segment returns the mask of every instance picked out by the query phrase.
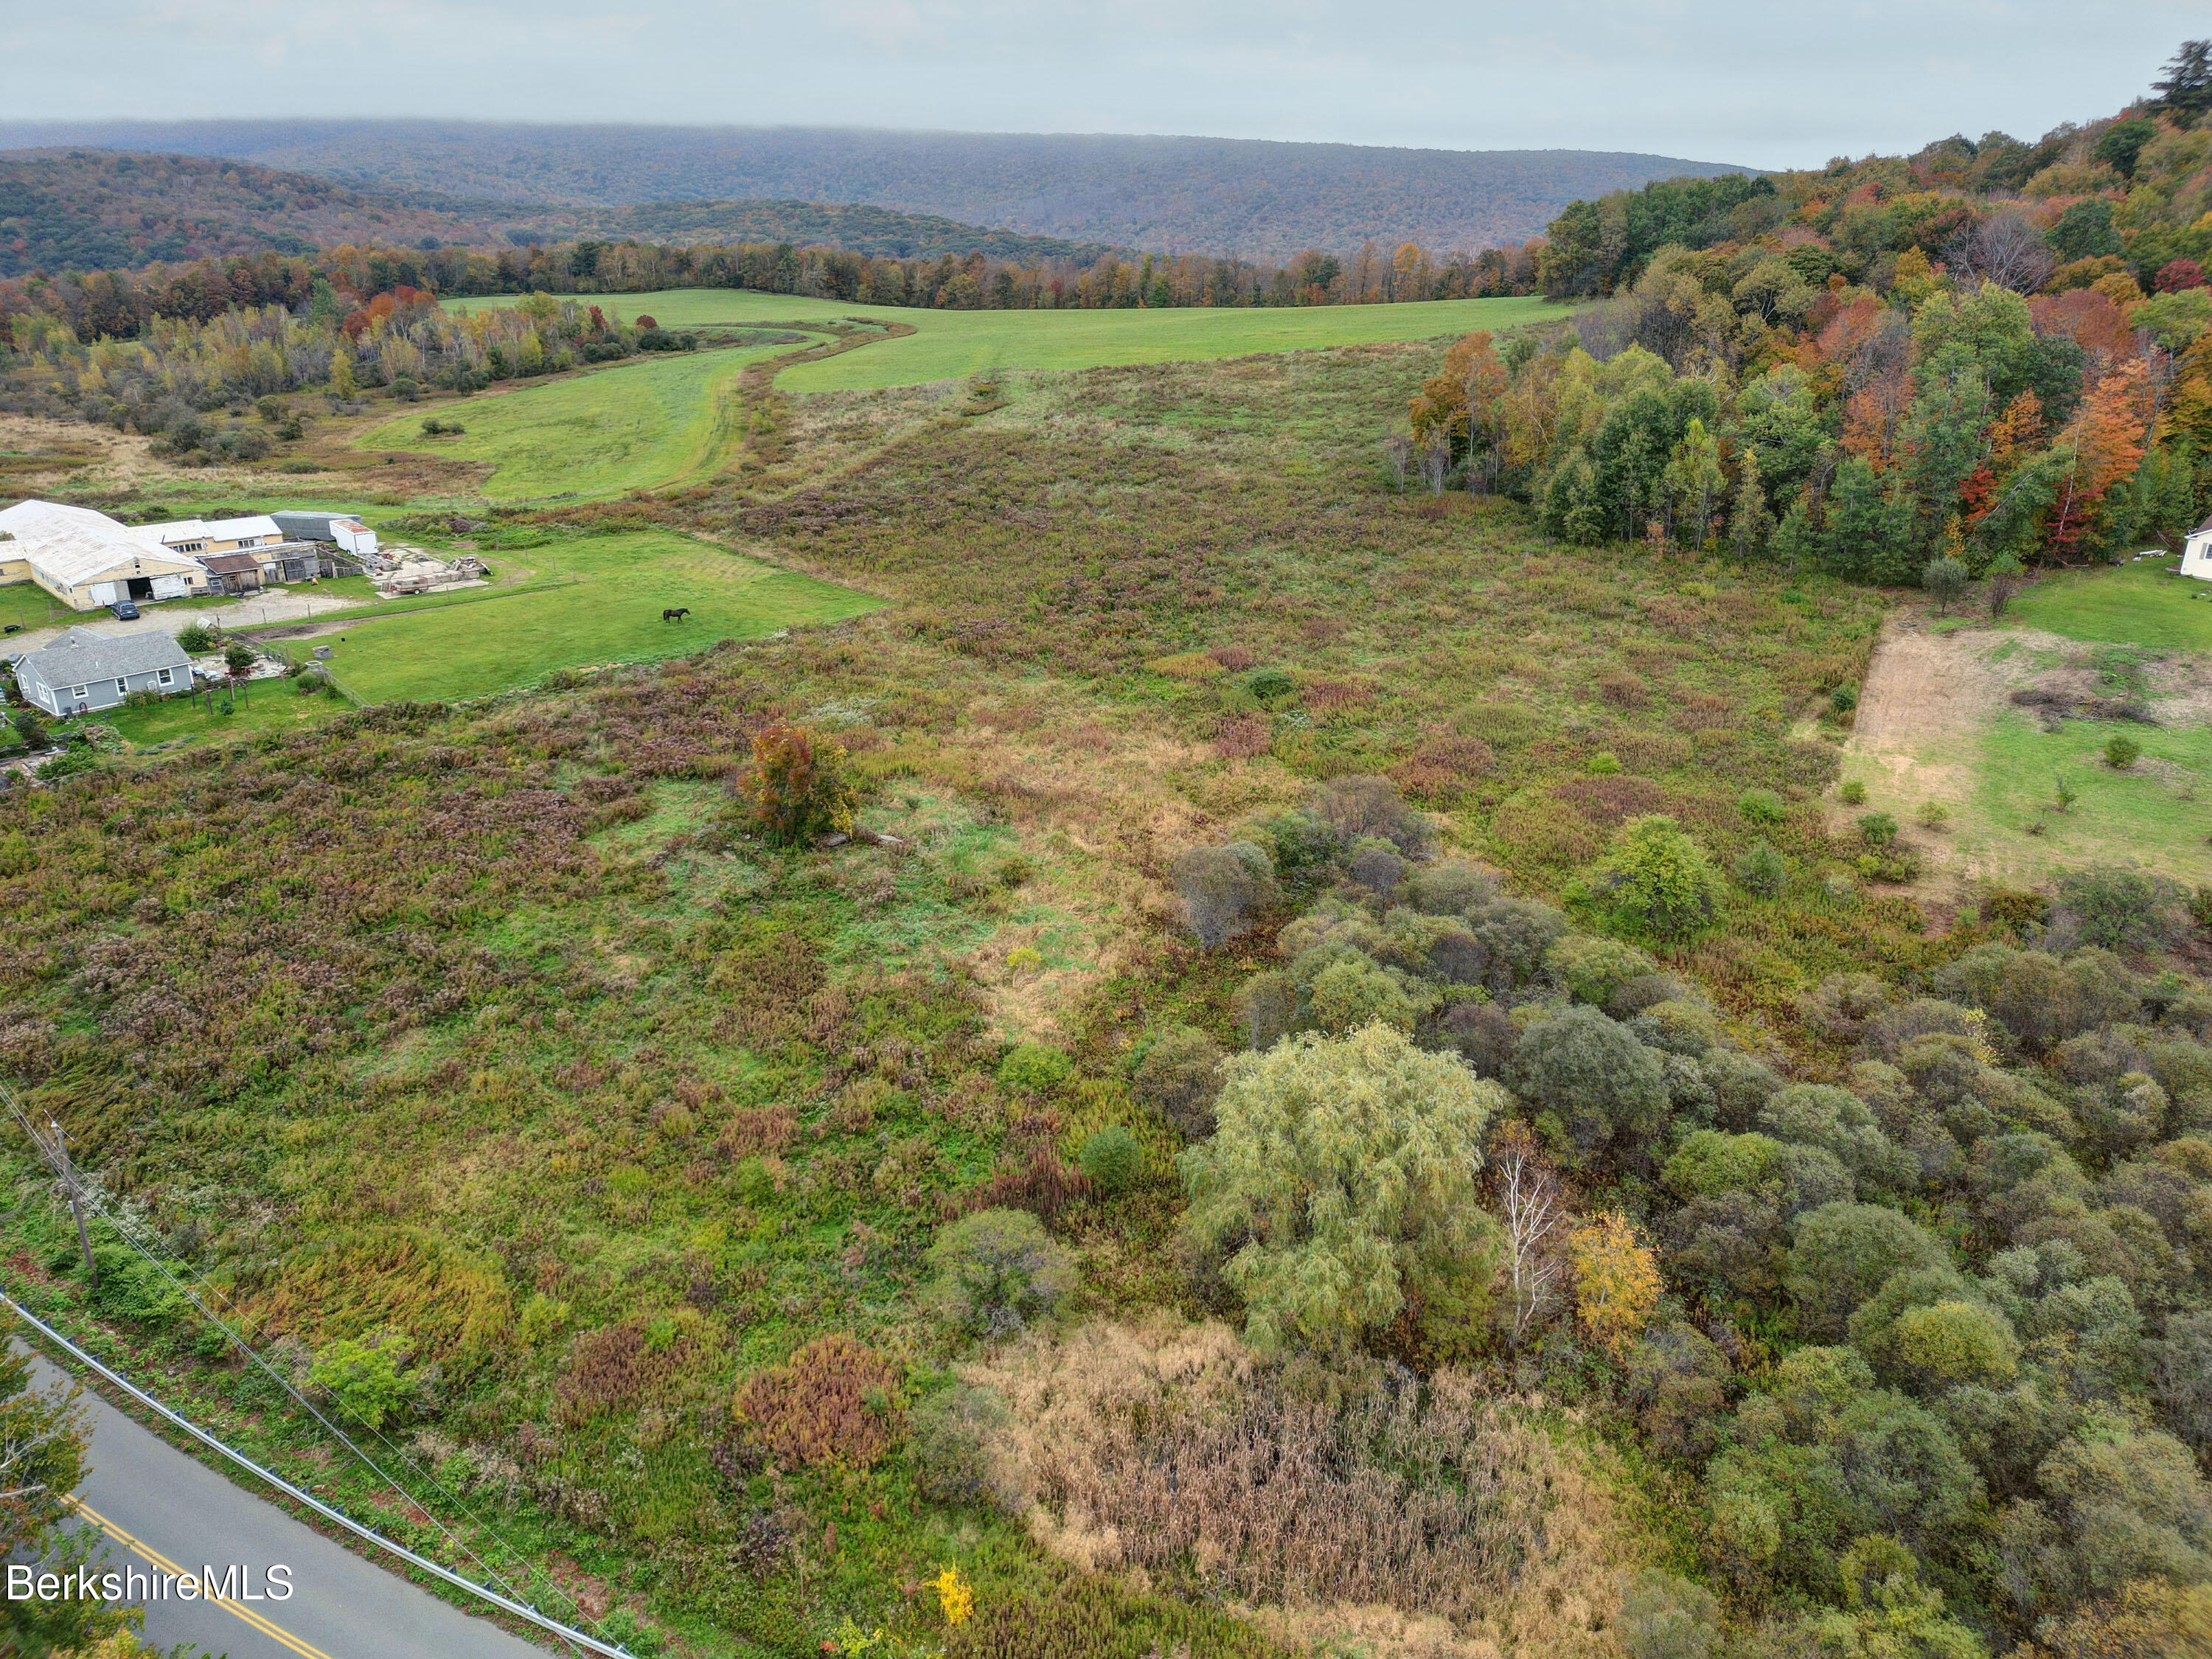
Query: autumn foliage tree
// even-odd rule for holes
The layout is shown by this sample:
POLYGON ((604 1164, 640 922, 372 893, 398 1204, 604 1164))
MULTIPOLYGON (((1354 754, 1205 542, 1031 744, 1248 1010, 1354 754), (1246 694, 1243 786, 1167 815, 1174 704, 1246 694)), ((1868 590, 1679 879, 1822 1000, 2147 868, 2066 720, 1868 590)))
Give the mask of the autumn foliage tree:
POLYGON ((1597 1346, 1616 1358, 1622 1357, 1642 1334, 1663 1287, 1656 1252, 1642 1243, 1633 1225, 1618 1212, 1606 1212, 1571 1231, 1567 1241, 1573 1267, 1577 1320, 1581 1329, 1597 1346))
POLYGON ((856 800, 845 769, 846 750, 804 727, 775 724, 754 736, 752 763, 740 785, 749 819, 763 837, 779 845, 795 845, 831 831, 850 830, 856 800))

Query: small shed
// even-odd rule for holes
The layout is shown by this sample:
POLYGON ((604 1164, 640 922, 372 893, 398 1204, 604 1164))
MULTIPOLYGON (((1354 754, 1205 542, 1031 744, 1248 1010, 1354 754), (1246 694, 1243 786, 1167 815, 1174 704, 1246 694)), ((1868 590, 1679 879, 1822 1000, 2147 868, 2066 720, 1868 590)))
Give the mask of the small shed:
POLYGON ((208 572, 211 586, 228 594, 239 595, 260 591, 263 586, 262 566, 259 559, 249 551, 202 556, 198 561, 208 572))

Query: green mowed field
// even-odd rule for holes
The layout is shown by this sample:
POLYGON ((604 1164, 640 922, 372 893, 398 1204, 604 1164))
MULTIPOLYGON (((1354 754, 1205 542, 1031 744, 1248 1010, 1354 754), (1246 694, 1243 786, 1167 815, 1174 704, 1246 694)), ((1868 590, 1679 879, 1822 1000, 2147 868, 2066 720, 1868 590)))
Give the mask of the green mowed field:
POLYGON ((574 576, 568 585, 377 620, 314 641, 332 646, 331 670, 349 691, 368 702, 462 699, 534 684, 559 670, 686 654, 726 638, 760 637, 784 628, 841 620, 880 608, 878 599, 677 535, 655 532, 591 538, 533 552, 543 574, 574 576), (663 623, 662 609, 681 605, 692 613, 682 623, 663 623))
POLYGON ((461 437, 424 437, 421 414, 410 414, 376 427, 355 441, 359 449, 407 451, 490 464, 495 469, 483 488, 487 499, 503 501, 593 498, 669 484, 719 461, 732 434, 723 398, 748 363, 793 348, 787 344, 708 350, 647 358, 522 389, 437 406, 435 418, 464 425, 461 437))
POLYGON ((2045 578, 2023 591, 2013 600, 2009 613, 2021 623, 2084 641, 2135 644, 2161 649, 2212 651, 2212 584, 2173 575, 2174 562, 2145 562, 2062 573, 2045 578))
MULTIPOLYGON (((1533 297, 1298 308, 1018 311, 937 311, 884 307, 732 289, 688 289, 620 296, 627 315, 649 314, 665 326, 860 319, 908 324, 916 332, 783 371, 777 384, 791 392, 880 389, 963 378, 988 370, 1076 370, 1156 362, 1210 361, 1255 354, 1441 337, 1563 318, 1571 311, 1533 297)), ((456 307, 496 302, 476 299, 456 307)))
POLYGON ((2051 732, 2030 718, 2008 713, 1982 734, 1978 814, 1996 835, 1991 850, 2010 850, 2024 867, 2039 861, 2027 849, 2044 854, 2051 866, 2091 863, 2137 863, 2187 881, 2203 881, 2212 872, 2212 730, 2069 720, 2051 732), (2116 734, 2130 737, 2141 745, 2142 755, 2127 770, 2114 769, 2103 758, 2104 745, 2116 734), (2078 798, 2063 811, 2057 804, 2060 779, 2078 798))

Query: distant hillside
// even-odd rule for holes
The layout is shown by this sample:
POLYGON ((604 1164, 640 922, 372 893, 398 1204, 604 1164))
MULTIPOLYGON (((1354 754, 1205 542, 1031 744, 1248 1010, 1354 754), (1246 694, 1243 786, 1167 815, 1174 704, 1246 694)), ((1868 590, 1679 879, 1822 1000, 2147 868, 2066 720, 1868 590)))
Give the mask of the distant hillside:
POLYGON ((307 173, 205 156, 72 148, 0 153, 0 279, 40 270, 125 269, 154 263, 275 251, 296 254, 343 244, 493 247, 593 237, 675 242, 788 241, 877 256, 929 258, 980 252, 996 261, 1091 263, 1113 249, 871 206, 787 201, 662 202, 602 208, 462 199, 418 191, 362 189, 307 173))
POLYGON ((1024 263, 1069 260, 1087 265, 1105 253, 1128 251, 1110 246, 988 228, 934 215, 903 212, 872 205, 787 201, 654 201, 605 216, 596 222, 605 234, 671 243, 787 241, 805 246, 831 246, 872 257, 930 258, 981 252, 989 258, 1024 263))
POLYGON ((73 269, 125 268, 154 262, 275 251, 294 254, 343 243, 489 243, 501 239, 499 222, 465 210, 246 162, 181 155, 150 155, 76 149, 0 154, 0 276, 73 269))
POLYGON ((78 143, 227 155, 340 177, 362 188, 509 198, 549 208, 614 208, 666 200, 856 202, 1087 242, 1280 258, 1308 247, 1346 252, 1367 239, 1468 250, 1524 240, 1571 202, 1674 176, 1712 176, 1744 168, 1655 155, 1567 150, 1455 151, 1188 137, 914 133, 841 129, 515 125, 421 121, 287 121, 0 124, 0 147, 78 143))

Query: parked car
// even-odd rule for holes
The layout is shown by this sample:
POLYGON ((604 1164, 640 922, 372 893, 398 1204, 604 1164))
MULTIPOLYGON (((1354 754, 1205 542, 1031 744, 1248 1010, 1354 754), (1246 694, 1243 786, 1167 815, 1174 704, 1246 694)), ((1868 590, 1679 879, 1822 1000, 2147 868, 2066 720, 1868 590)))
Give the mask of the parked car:
POLYGON ((109 608, 118 620, 138 620, 141 614, 134 601, 128 599, 114 601, 109 608))

